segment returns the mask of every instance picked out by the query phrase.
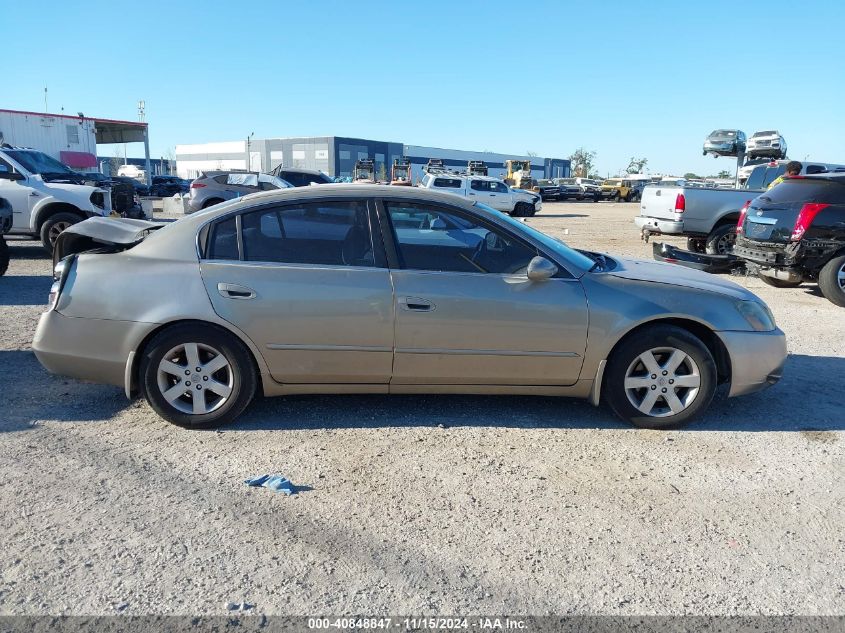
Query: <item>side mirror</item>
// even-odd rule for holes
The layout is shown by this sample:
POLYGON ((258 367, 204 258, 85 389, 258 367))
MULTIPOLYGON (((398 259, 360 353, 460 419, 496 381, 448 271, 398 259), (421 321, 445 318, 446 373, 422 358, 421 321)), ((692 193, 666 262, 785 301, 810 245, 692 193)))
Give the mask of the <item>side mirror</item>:
POLYGON ((531 260, 527 269, 527 276, 529 280, 536 281, 544 281, 553 277, 558 271, 558 267, 546 258, 540 256, 536 256, 531 260))
POLYGON ((0 179, 3 179, 13 181, 20 181, 25 179, 24 175, 10 170, 4 165, 0 165, 0 179))

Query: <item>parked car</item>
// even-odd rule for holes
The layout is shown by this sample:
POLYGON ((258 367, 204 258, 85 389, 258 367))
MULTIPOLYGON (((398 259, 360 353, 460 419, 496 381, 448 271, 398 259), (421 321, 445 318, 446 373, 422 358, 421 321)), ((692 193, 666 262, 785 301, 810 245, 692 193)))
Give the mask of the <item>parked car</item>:
POLYGON ((12 207, 14 215, 10 234, 29 236, 36 239, 40 238, 44 247, 51 251, 59 233, 73 224, 93 216, 107 216, 112 212, 111 191, 106 188, 81 184, 80 176, 58 161, 40 151, 3 145, 0 149, 0 198, 4 198, 12 207))
POLYGON ((259 192, 293 187, 291 184, 273 175, 256 172, 230 171, 210 171, 204 173, 190 184, 190 195, 188 199, 188 212, 195 212, 231 199, 259 192))
POLYGON ((823 295, 834 304, 845 308, 845 173, 837 175, 790 178, 753 200, 742 209, 736 230, 737 236, 734 254, 756 266, 761 280, 774 287, 795 287, 804 282, 817 282, 823 295))
POLYGON ((32 346, 39 361, 51 372, 123 387, 128 394, 142 393, 157 413, 174 424, 195 428, 229 423, 243 411, 259 388, 267 396, 297 393, 438 393, 559 395, 606 401, 619 416, 638 426, 665 427, 687 422, 706 409, 720 383, 731 397, 762 390, 780 379, 786 356, 785 338, 764 303, 747 289, 711 275, 656 262, 634 261, 574 249, 480 202, 428 189, 368 185, 338 185, 261 192, 167 224, 118 219, 85 221, 60 237, 55 254, 55 280, 48 310, 41 316, 32 346))
POLYGON ((295 187, 308 186, 312 184, 324 184, 333 183, 335 179, 321 171, 307 169, 282 167, 281 165, 271 171, 271 174, 295 187))
POLYGON ((8 268, 10 256, 8 246, 5 240, 4 235, 12 228, 13 216, 12 208, 7 200, 0 198, 0 276, 4 275, 8 268))
MULTIPOLYGON (((755 167, 742 189, 706 188, 659 184, 645 187, 640 207, 640 215, 634 219, 646 242, 652 234, 682 235, 687 237, 688 248, 694 252, 721 255, 731 253, 736 237, 736 224, 739 218, 741 208, 749 201, 765 191, 769 184, 785 172, 786 161, 762 164, 755 167)), ((831 172, 841 167, 831 163, 803 163, 802 174, 831 172)))
POLYGON ((744 185, 750 175, 756 166, 770 162, 770 159, 758 158, 753 159, 746 159, 741 167, 737 171, 737 175, 740 185, 744 185))
POLYGON ((532 191, 539 193, 543 201, 552 200, 558 200, 562 199, 561 193, 561 189, 557 184, 550 180, 546 179, 540 179, 534 187, 532 187, 532 191))
POLYGON ((571 199, 583 199, 583 194, 581 186, 577 184, 574 178, 557 178, 553 180, 558 186, 560 190, 560 200, 571 199))
POLYGON ((633 200, 634 196, 634 181, 623 178, 613 178, 603 181, 601 188, 602 198, 614 200, 618 202, 629 202, 633 200))
POLYGON ((150 187, 136 179, 126 176, 114 176, 112 179, 132 186, 136 193, 140 197, 146 197, 150 196, 150 187))
POLYGON ((761 158, 782 159, 787 157, 787 145, 785 139, 775 130, 769 130, 756 132, 748 139, 746 151, 747 158, 761 158))
POLYGON ((488 205, 498 210, 516 217, 523 217, 534 216, 542 207, 542 199, 539 193, 527 191, 510 187, 500 180, 493 177, 463 175, 458 173, 427 173, 423 178, 418 187, 447 193, 459 196, 488 205))
POLYGON ((746 147, 746 136, 741 130, 721 129, 712 132, 705 140, 703 147, 703 156, 709 153, 719 156, 737 156, 741 151, 745 151, 746 147))
POLYGON ((169 197, 181 193, 188 193, 190 184, 186 185, 182 179, 176 176, 166 175, 157 175, 152 177, 150 189, 150 195, 156 197, 169 197))
POLYGON ((597 180, 581 177, 574 177, 560 180, 569 184, 573 183, 579 187, 580 193, 579 199, 586 199, 590 198, 597 202, 601 199, 602 195, 601 186, 601 182, 597 180))

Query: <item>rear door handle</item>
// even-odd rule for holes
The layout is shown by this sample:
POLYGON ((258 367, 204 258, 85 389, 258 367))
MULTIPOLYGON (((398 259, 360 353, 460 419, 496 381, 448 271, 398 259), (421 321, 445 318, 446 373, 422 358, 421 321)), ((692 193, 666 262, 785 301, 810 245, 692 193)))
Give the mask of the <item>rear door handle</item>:
POLYGON ((431 301, 417 297, 401 297, 399 300, 400 307, 404 310, 410 311, 429 312, 434 310, 436 306, 431 301))
POLYGON ((236 284, 222 283, 218 283, 217 286, 220 295, 227 298, 236 299, 252 299, 257 296, 254 290, 250 288, 236 284))

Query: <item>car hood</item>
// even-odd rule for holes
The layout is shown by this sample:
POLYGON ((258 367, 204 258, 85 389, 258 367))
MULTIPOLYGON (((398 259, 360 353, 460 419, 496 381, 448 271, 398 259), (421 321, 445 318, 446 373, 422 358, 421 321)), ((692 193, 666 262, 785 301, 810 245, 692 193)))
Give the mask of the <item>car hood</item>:
POLYGON ((109 190, 94 186, 68 183, 60 183, 47 181, 43 183, 46 190, 56 189, 69 192, 75 194, 80 194, 88 197, 95 192, 106 192, 109 190))
POLYGON ((708 273, 673 264, 652 261, 631 259, 615 259, 619 266, 607 274, 620 278, 686 287, 729 296, 741 300, 756 300, 755 295, 739 285, 708 273))

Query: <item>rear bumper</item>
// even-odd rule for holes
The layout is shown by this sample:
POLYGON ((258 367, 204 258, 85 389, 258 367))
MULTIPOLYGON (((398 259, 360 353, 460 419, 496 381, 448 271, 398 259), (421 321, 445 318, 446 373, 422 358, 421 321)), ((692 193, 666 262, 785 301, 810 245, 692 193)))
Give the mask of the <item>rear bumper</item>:
POLYGON ((676 264, 710 273, 727 273, 733 268, 741 265, 741 260, 734 255, 711 255, 680 249, 664 243, 653 242, 653 258, 658 261, 676 264))
POLYGON ((716 332, 728 351, 731 363, 731 383, 729 397, 747 395, 767 388, 780 380, 787 355, 785 334, 777 328, 770 332, 720 331, 716 332))
POLYGON ((43 313, 40 318, 32 345, 35 355, 44 368, 52 373, 89 381, 124 387, 126 365, 135 344, 155 328, 157 324, 136 322, 67 317, 52 309, 43 313))
POLYGON ((678 221, 667 220, 643 216, 637 216, 634 220, 635 225, 643 231, 648 231, 649 233, 662 234, 683 234, 684 224, 682 220, 678 221))

